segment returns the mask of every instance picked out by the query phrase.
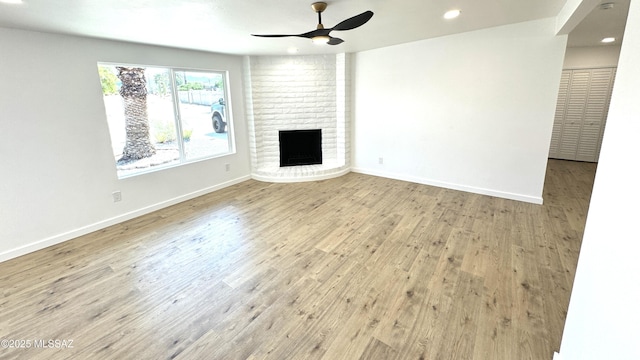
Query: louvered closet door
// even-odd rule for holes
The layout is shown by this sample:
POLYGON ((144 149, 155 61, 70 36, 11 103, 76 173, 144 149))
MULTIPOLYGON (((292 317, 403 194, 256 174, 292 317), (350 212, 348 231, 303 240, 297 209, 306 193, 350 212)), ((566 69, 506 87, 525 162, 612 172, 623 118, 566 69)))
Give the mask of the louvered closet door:
POLYGON ((561 137, 559 141, 559 158, 575 160, 576 156, 584 112, 586 106, 587 100, 590 72, 582 70, 574 70, 571 75, 568 96, 567 107, 561 132, 561 137))
POLYGON ((614 73, 614 68, 564 70, 562 76, 549 156, 554 158, 596 162, 598 157, 611 92, 614 73))

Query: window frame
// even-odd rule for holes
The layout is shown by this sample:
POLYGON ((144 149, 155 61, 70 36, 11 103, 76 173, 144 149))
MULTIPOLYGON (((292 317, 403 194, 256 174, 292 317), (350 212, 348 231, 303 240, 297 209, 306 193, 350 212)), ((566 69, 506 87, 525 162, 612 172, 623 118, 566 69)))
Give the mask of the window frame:
MULTIPOLYGON (((173 114, 173 122, 175 126, 176 136, 176 141, 179 156, 177 160, 163 164, 153 165, 138 169, 134 172, 120 174, 121 170, 118 167, 118 162, 116 158, 114 162, 118 179, 122 179, 164 170, 194 163, 213 159, 235 154, 236 152, 234 126, 229 76, 229 70, 217 70, 200 68, 180 67, 175 67, 159 65, 145 65, 117 62, 97 61, 97 70, 102 66, 117 67, 134 67, 145 68, 145 73, 147 68, 166 69, 170 78, 169 83, 173 114), (184 129, 184 122, 180 107, 180 96, 178 88, 176 75, 178 72, 205 73, 221 75, 223 91, 222 93, 225 104, 224 113, 224 118, 226 123, 227 143, 227 151, 188 159, 185 148, 184 129)), ((114 146, 111 136, 111 126, 106 115, 106 117, 112 151, 114 146)), ((209 121, 211 121, 211 108, 209 111, 209 121)), ((107 114, 106 105, 105 103, 105 115, 107 114)), ((101 91, 104 100, 105 93, 101 91)), ((98 79, 100 82, 100 75, 98 79)))

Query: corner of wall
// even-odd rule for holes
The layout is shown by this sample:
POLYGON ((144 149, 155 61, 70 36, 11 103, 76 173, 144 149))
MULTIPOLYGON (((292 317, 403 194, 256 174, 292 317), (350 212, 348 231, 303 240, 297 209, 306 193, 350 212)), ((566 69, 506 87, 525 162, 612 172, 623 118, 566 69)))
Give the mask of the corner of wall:
POLYGON ((337 160, 342 167, 349 167, 351 162, 350 147, 350 131, 351 125, 350 107, 351 99, 350 94, 351 80, 350 55, 346 53, 341 53, 336 55, 336 111, 337 133, 337 160))
POLYGON ((255 169, 258 165, 256 138, 255 119, 253 104, 251 72, 251 56, 243 56, 243 88, 245 103, 245 108, 249 140, 250 157, 251 167, 255 169))

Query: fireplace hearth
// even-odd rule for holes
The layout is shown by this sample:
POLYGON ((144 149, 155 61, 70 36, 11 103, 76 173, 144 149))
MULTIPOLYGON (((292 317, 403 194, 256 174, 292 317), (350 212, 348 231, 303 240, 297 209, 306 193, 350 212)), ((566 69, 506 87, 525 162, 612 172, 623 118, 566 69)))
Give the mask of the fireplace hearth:
POLYGON ((310 130, 283 130, 279 131, 280 167, 322 164, 322 134, 321 129, 312 129, 310 130))

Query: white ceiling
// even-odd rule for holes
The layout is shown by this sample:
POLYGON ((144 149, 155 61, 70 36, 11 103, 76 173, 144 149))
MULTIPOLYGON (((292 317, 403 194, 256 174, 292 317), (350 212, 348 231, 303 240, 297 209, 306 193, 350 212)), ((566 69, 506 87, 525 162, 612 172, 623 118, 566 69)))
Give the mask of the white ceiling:
MULTIPOLYGON (((325 27, 330 27, 347 18, 368 10, 375 12, 372 19, 360 28, 342 32, 334 31, 332 35, 346 40, 343 44, 332 46, 313 45, 310 40, 296 37, 282 38, 256 38, 249 34, 297 34, 315 29, 318 17, 310 8, 311 0, 25 0, 19 5, 0 4, 0 27, 77 35, 224 53, 246 55, 286 54, 289 48, 297 48, 300 54, 354 52, 490 27, 556 16, 567 0, 408 0, 400 1, 378 0, 328 0, 329 8, 322 14, 325 27), (442 13, 453 8, 462 9, 461 17, 453 20, 443 20, 442 13)), ((629 0, 613 0, 620 5, 605 11, 596 10, 569 36, 569 46, 593 46, 604 36, 622 36, 629 0)))
POLYGON ((602 3, 613 3, 613 8, 609 9, 604 9, 596 8, 569 34, 568 43, 568 47, 597 46, 603 46, 599 41, 606 37, 615 37, 617 41, 613 44, 620 45, 623 37, 629 6, 631 0, 603 0, 602 3))

